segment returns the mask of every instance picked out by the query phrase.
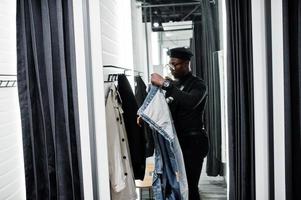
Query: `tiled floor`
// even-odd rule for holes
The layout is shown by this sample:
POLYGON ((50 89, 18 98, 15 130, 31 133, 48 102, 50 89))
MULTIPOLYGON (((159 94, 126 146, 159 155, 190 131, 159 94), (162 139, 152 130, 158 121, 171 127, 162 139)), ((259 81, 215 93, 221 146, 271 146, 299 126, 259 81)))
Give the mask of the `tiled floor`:
POLYGON ((199 185, 200 193, 202 200, 227 200, 227 186, 224 177, 219 176, 217 177, 211 177, 207 176, 206 171, 206 160, 205 158, 203 168, 200 179, 199 185))
POLYGON ((224 177, 209 177, 204 174, 202 174, 201 179, 199 184, 200 192, 200 193, 202 200, 227 200, 227 191, 226 184, 224 180, 224 177))

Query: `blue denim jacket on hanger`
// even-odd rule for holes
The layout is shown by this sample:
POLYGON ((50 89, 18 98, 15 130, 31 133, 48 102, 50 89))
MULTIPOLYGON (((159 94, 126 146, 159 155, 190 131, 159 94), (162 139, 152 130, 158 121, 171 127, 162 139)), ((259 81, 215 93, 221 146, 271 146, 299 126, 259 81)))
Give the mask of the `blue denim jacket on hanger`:
POLYGON ((152 85, 148 94, 143 104, 138 111, 139 114, 145 122, 147 122, 154 131, 153 134, 155 145, 155 168, 153 178, 153 191, 156 200, 180 200, 178 199, 188 200, 188 187, 184 163, 182 152, 180 146, 173 123, 170 111, 162 90, 157 87, 152 85))

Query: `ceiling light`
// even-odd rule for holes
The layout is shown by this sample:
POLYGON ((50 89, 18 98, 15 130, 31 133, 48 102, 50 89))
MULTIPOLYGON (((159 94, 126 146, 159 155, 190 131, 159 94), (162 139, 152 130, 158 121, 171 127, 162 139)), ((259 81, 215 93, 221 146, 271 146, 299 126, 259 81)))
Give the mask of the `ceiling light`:
POLYGON ((154 22, 153 25, 155 27, 159 27, 159 23, 158 22, 154 22))

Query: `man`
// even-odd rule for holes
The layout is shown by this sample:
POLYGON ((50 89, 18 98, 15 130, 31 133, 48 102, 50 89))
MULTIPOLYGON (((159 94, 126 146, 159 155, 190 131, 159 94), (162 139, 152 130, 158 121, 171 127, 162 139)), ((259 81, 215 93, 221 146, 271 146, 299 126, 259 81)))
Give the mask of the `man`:
POLYGON ((204 126, 203 116, 207 98, 207 90, 204 81, 192 75, 189 65, 190 59, 193 55, 188 49, 182 47, 170 49, 167 54, 170 56, 169 66, 172 74, 176 80, 165 79, 157 73, 151 74, 151 80, 152 84, 161 87, 166 91, 166 97, 173 119, 183 154, 189 189, 189 200, 199 200, 200 198, 198 188, 198 183, 202 168, 203 160, 206 156, 208 152, 208 140, 204 126))

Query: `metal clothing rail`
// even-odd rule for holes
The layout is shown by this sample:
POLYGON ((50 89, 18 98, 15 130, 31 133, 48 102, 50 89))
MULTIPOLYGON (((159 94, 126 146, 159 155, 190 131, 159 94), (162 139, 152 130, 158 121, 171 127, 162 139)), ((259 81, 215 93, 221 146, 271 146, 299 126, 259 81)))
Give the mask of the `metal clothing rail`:
POLYGON ((5 76, 3 77, 7 76, 11 76, 16 77, 18 75, 10 74, 0 74, 0 78, 1 77, 5 76))
MULTIPOLYGON (((137 5, 138 8, 142 7, 143 8, 155 8, 164 7, 179 6, 187 6, 200 5, 201 3, 201 1, 197 1, 199 2, 193 2, 179 3, 175 3, 159 4, 153 4, 145 3, 141 5, 137 5)), ((209 3, 211 3, 215 4, 216 2, 216 0, 209 0, 209 3)))
POLYGON ((11 77, 16 77, 16 75, 8 74, 0 74, 0 88, 4 88, 15 87, 18 85, 16 84, 17 80, 15 79, 11 79, 11 77), (2 77, 9 77, 9 79, 5 79, 5 78, 3 79, 2 77))
MULTIPOLYGON (((127 76, 131 76, 125 73, 128 71, 131 71, 131 69, 129 69, 122 67, 111 65, 104 65, 103 68, 110 68, 123 70, 124 72, 123 74, 127 76)), ((114 73, 112 74, 108 74, 107 80, 103 82, 110 82, 117 81, 118 76, 120 73, 118 74, 114 73)))
POLYGON ((105 65, 102 67, 107 68, 112 68, 126 70, 124 71, 131 70, 123 67, 122 67, 111 65, 105 65))
POLYGON ((124 70, 124 74, 125 73, 129 71, 132 71, 138 73, 139 74, 143 74, 143 72, 139 71, 134 69, 134 70, 122 67, 111 65, 105 65, 102 67, 107 68, 111 68, 124 70))
POLYGON ((126 69, 126 71, 131 71, 138 74, 139 75, 144 73, 138 70, 126 69))
POLYGON ((142 73, 143 75, 143 72, 136 70, 132 70, 135 72, 140 76, 142 73))

